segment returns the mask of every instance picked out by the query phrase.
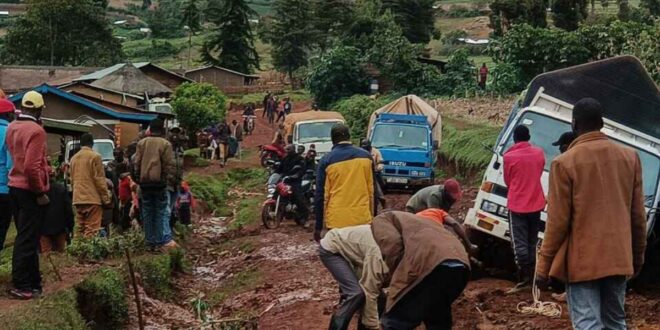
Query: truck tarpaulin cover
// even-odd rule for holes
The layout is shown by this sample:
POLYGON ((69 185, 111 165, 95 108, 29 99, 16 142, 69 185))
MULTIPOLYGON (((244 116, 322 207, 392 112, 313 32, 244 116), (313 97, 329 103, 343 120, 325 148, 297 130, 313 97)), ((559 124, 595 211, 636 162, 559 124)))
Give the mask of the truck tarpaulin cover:
POLYGON ((599 101, 603 106, 605 118, 632 128, 638 131, 656 138, 660 138, 660 91, 643 66, 634 56, 622 56, 576 66, 539 75, 531 82, 521 108, 529 106, 540 88, 544 88, 544 93, 573 105, 582 98, 591 97, 599 101))
POLYGON ((344 118, 340 113, 332 111, 305 111, 307 112, 293 113, 286 116, 284 123, 287 136, 292 134, 295 124, 302 121, 323 120, 330 120, 335 119, 340 121, 345 122, 344 118))
POLYGON ((439 112, 419 97, 415 95, 407 95, 396 100, 375 111, 370 117, 369 128, 371 129, 378 115, 384 113, 395 114, 418 115, 423 115, 427 117, 428 121, 432 128, 433 140, 437 140, 439 144, 441 141, 441 116, 439 112))

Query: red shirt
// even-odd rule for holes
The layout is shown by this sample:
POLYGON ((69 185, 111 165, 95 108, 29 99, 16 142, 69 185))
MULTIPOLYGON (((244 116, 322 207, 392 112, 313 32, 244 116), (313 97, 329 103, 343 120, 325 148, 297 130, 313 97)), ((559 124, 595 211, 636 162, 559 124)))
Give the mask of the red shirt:
POLYGON ((489 71, 487 67, 481 67, 479 72, 480 76, 480 80, 481 82, 485 82, 487 78, 489 71))
POLYGON ((541 178, 545 164, 545 158, 543 150, 541 148, 533 146, 528 142, 520 142, 513 145, 504 155, 504 178, 505 182, 508 187, 508 202, 507 207, 512 211, 518 213, 528 213, 537 212, 543 210, 546 203, 541 183, 541 178))
POLYGON ((19 119, 14 121, 8 126, 6 140, 7 145, 13 160, 13 167, 9 174, 9 186, 12 187, 31 191, 38 194, 48 192, 49 188, 49 176, 50 168, 48 165, 46 155, 47 139, 45 129, 30 117, 22 116, 19 119))
POLYGON ((118 192, 119 192, 119 198, 122 203, 125 203, 129 201, 132 197, 131 185, 132 181, 130 177, 126 176, 120 180, 118 192))

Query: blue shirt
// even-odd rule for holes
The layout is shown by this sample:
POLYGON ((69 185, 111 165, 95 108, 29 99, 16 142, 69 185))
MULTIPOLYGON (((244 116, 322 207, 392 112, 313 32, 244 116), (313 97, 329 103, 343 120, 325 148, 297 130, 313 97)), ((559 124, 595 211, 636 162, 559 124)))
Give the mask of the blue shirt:
POLYGON ((0 119, 0 194, 9 194, 8 181, 8 176, 13 164, 9 150, 6 144, 6 137, 7 129, 9 122, 3 119, 0 119))

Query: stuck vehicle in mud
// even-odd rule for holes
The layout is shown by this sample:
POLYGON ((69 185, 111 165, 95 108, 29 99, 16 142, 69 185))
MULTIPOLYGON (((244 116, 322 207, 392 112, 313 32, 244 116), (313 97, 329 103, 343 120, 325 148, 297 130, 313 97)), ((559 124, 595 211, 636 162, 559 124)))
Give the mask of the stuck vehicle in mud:
POLYGON ((317 153, 317 161, 324 155, 330 152, 333 146, 330 133, 333 126, 339 123, 345 123, 345 119, 340 113, 332 111, 308 111, 304 112, 288 114, 284 122, 286 133, 286 139, 287 143, 297 146, 304 146, 305 150, 309 150, 311 145, 314 145, 317 153))
MULTIPOLYGON (((511 265, 509 213, 507 206, 507 188, 504 182, 502 161, 503 155, 513 144, 513 130, 518 124, 529 127, 532 143, 544 150, 546 161, 541 183, 547 197, 549 171, 551 162, 560 153, 558 147, 553 145, 562 133, 571 131, 573 103, 588 96, 596 99, 603 105, 605 126, 602 131, 613 141, 634 149, 639 155, 642 164, 644 197, 647 213, 648 251, 658 257, 660 248, 660 227, 657 223, 660 204, 660 91, 636 57, 623 56, 559 70, 539 75, 530 84, 527 90, 516 103, 492 150, 493 155, 485 174, 473 207, 469 209, 464 222, 470 230, 470 235, 481 247, 481 259, 494 266, 511 265)), ((546 221, 547 215, 544 209, 541 215, 542 221, 546 221)), ((543 238, 543 232, 538 235, 543 238)))

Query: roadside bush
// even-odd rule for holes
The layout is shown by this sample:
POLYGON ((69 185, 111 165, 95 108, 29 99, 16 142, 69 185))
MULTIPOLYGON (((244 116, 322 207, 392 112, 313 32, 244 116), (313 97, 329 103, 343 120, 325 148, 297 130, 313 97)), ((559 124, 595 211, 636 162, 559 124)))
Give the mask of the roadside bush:
POLYGON ((189 132, 196 132, 218 122, 225 117, 226 109, 226 96, 214 85, 206 83, 184 83, 175 90, 171 104, 176 115, 182 127, 189 132))
POLYGON ((390 102, 395 98, 391 96, 387 96, 374 99, 364 95, 355 95, 349 98, 341 100, 333 106, 333 110, 342 114, 346 120, 346 123, 350 129, 352 139, 360 139, 366 137, 370 115, 376 110, 390 102))
POLYGON ((184 254, 182 249, 175 249, 168 254, 152 255, 143 256, 137 259, 135 263, 136 272, 140 274, 145 292, 149 295, 158 299, 167 300, 173 298, 174 294, 172 283, 172 275, 178 272, 182 272, 188 268, 184 254))
POLYGON ((111 329, 121 327, 128 319, 128 308, 126 294, 126 284, 121 273, 114 269, 105 267, 100 269, 86 279, 75 287, 78 294, 77 300, 80 307, 80 311, 84 318, 93 324, 91 328, 102 328, 111 329))
POLYGON ((111 257, 120 257, 124 255, 126 249, 133 251, 142 251, 144 248, 144 234, 139 230, 131 230, 126 233, 119 235, 114 235, 109 238, 94 237, 89 239, 83 238, 78 238, 74 239, 71 245, 67 248, 67 252, 81 261, 86 262, 99 261, 111 257))
POLYGON ((15 308, 0 311, 0 328, 8 330, 23 330, 27 329, 54 330, 68 329, 73 330, 86 330, 88 328, 84 319, 78 311, 77 295, 75 289, 68 289, 51 294, 46 296, 42 299, 29 304, 24 304, 15 308))
POLYGON ((521 77, 521 74, 519 69, 512 65, 507 63, 499 63, 491 70, 491 82, 490 89, 495 92, 501 95, 504 95, 522 91, 525 88, 524 81, 521 77))

